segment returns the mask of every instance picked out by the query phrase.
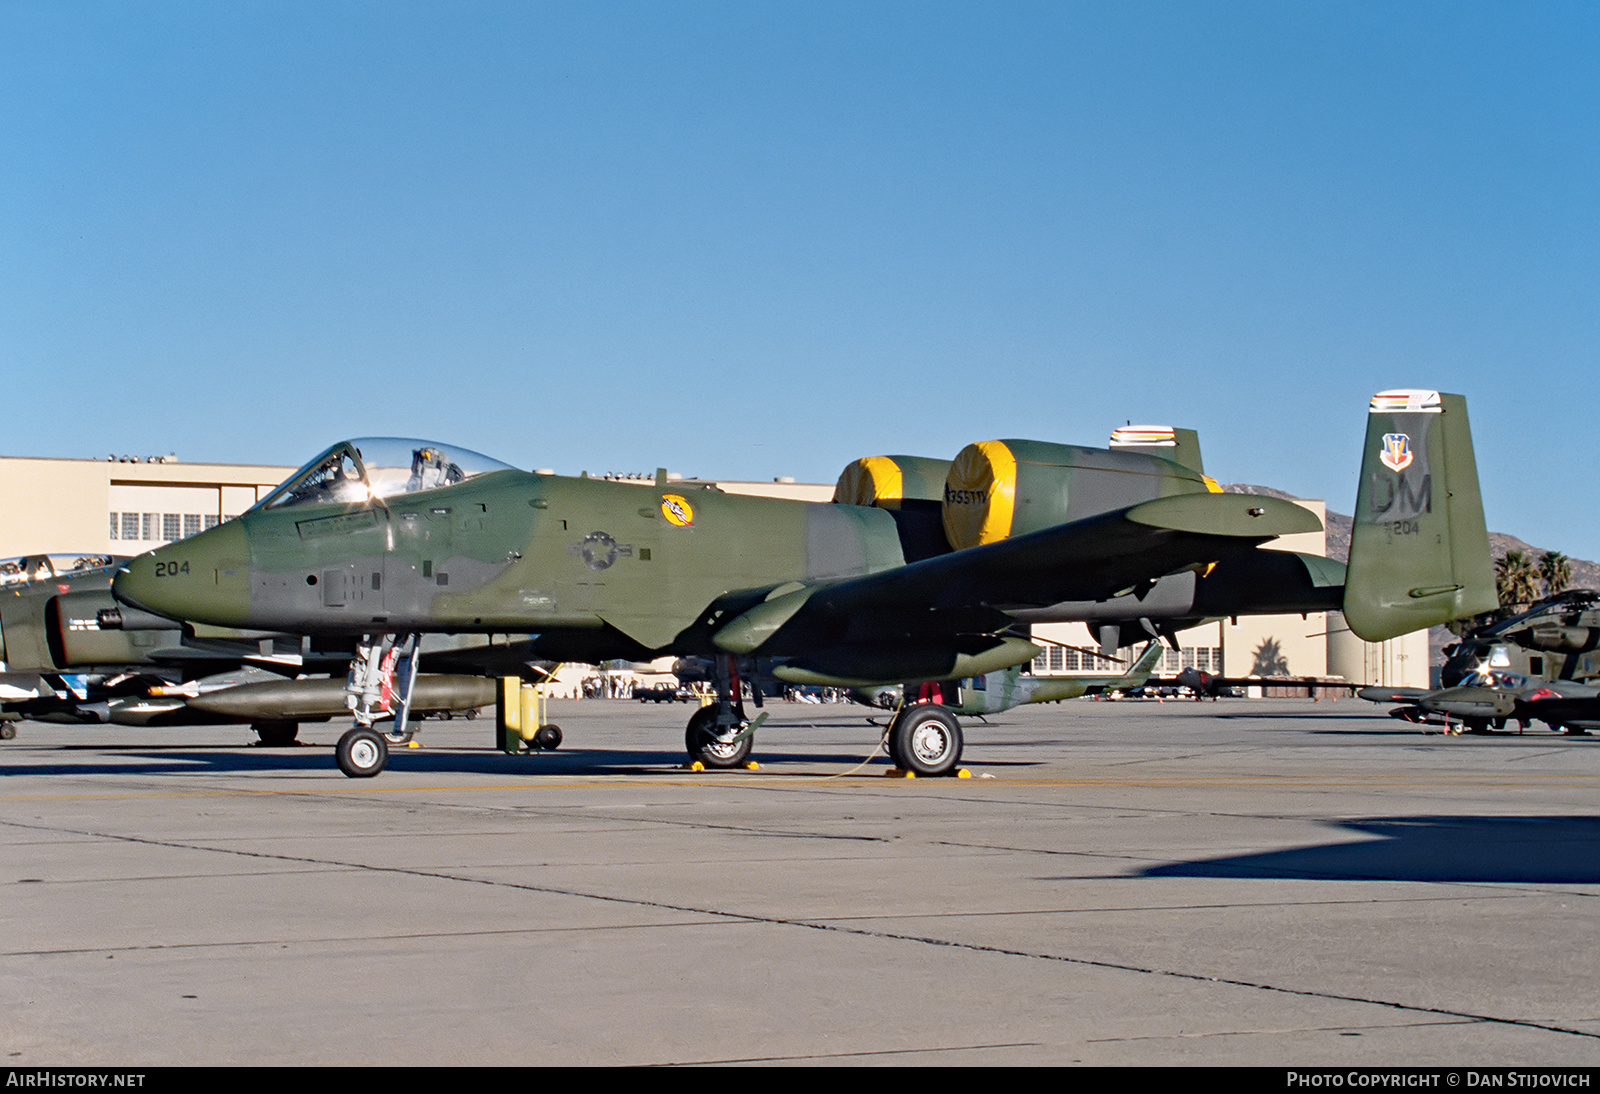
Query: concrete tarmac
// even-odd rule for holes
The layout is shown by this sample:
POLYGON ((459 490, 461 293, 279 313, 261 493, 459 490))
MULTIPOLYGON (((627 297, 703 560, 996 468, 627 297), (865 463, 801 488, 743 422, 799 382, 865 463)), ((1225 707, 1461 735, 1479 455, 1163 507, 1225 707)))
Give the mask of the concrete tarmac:
POLYGON ((346 780, 333 765, 340 724, 304 727, 300 748, 261 748, 246 727, 142 729, 24 725, 0 750, 0 1043, 11 1066, 226 1064, 905 1064, 1600 1065, 1600 740, 1532 731, 1488 737, 1428 736, 1359 701, 1226 700, 1218 702, 1068 702, 966 723, 969 779, 891 780, 864 707, 775 704, 757 743, 758 772, 686 772, 680 749, 689 707, 602 701, 551 704, 567 738, 561 752, 514 758, 493 751, 489 720, 434 722, 374 780, 346 780))

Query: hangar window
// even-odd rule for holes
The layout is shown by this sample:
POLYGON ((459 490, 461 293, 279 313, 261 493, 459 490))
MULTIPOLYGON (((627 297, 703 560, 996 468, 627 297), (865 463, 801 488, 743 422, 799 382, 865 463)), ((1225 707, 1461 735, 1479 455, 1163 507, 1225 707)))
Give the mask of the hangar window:
POLYGON ((183 519, 183 536, 186 538, 193 535, 198 534, 201 529, 201 514, 184 514, 183 519))
POLYGON ((182 538, 182 514, 169 514, 162 514, 162 539, 169 541, 175 541, 182 538))
POLYGON ((110 522, 109 539, 114 540, 118 539, 119 525, 119 514, 116 512, 110 512, 110 522))
POLYGON ((140 521, 140 514, 136 513, 124 512, 121 516, 121 540, 135 540, 139 539, 140 521))

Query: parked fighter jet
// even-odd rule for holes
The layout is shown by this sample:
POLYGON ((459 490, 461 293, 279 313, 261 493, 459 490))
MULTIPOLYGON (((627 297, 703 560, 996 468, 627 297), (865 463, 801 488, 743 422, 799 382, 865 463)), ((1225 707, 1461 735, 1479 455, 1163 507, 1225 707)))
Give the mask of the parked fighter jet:
POLYGON ((1600 677, 1600 607, 1600 594, 1590 590, 1569 590, 1544 599, 1518 614, 1477 627, 1447 650, 1448 658, 1441 674, 1441 690, 1369 687, 1357 694, 1378 703, 1399 703, 1390 716, 1411 722, 1481 733, 1516 720, 1522 727, 1536 720, 1546 722, 1554 730, 1580 734, 1600 727, 1600 689, 1591 682, 1600 677))
POLYGON ((1358 691, 1359 696, 1374 702, 1403 704, 1390 711, 1390 716, 1418 724, 1439 725, 1447 731, 1480 733, 1504 727, 1511 720, 1522 726, 1544 720, 1554 730, 1579 735, 1600 727, 1600 687, 1566 680, 1530 683, 1517 675, 1501 675, 1490 681, 1434 690, 1371 687, 1358 691))
MULTIPOLYGON (((872 457, 845 473, 856 493, 829 505, 726 494, 703 482, 672 482, 660 471, 651 485, 522 472, 474 453, 422 441, 343 441, 320 454, 242 517, 134 560, 116 575, 118 599, 157 614, 216 625, 358 635, 368 665, 398 633, 532 631, 521 651, 531 658, 593 662, 678 654, 716 657, 718 700, 694 714, 685 733, 690 756, 712 767, 743 763, 760 720, 746 717, 739 680, 761 657, 781 680, 848 688, 975 677, 1030 661, 1040 649, 1014 631, 1019 622, 1085 620, 1098 626, 1103 641, 1173 632, 1208 617, 1342 609, 1356 633, 1377 640, 1488 609, 1494 588, 1464 399, 1429 391, 1394 391, 1372 400, 1349 570, 1322 557, 1261 549, 1279 535, 1321 529, 1309 511, 1276 498, 1223 493, 1194 467, 1137 445, 1099 449, 1025 441, 985 441, 963 449, 940 481, 905 458, 872 457)), ((889 734, 895 759, 920 774, 950 771, 961 753, 960 727, 941 703, 904 706, 889 734)), ((385 744, 362 708, 339 750, 341 768, 353 777, 375 774, 387 761, 385 744)), ((1153 441, 1180 456, 1175 435, 1153 441)))
MULTIPOLYGON (((0 561, 0 720, 0 737, 14 737, 14 719, 123 725, 249 723, 266 745, 292 744, 302 721, 323 721, 346 712, 346 674, 352 643, 322 649, 297 636, 191 626, 115 604, 110 589, 114 569, 129 560, 89 555, 35 555, 0 561), (313 674, 312 678, 286 679, 285 675, 313 674)), ((421 676, 415 709, 436 712, 475 709, 493 701, 493 684, 474 676, 421 676)))
MULTIPOLYGON (((1115 674, 1076 674, 1065 676, 1036 676, 1023 673, 1023 665, 949 683, 929 682, 927 695, 913 694, 908 698, 914 703, 934 700, 958 715, 982 715, 1000 713, 1022 705, 1051 702, 1136 689, 1148 682, 1152 668, 1165 652, 1159 640, 1151 640, 1134 663, 1123 672, 1115 674)), ((851 689, 849 695, 852 701, 886 710, 898 710, 907 702, 907 689, 903 684, 871 689, 851 689)))

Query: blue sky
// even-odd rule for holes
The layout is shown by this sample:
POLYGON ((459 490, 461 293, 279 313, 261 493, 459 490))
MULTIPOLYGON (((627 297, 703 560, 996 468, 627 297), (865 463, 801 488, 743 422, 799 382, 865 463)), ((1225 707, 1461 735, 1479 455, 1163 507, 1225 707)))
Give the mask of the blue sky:
POLYGON ((1600 558, 1590 461, 1564 469, 1594 418, 1600 245, 1600 7, 1557 3, 448 3, 0 2, 0 368, 24 398, 8 421, 3 454, 102 457, 111 452, 295 464, 338 436, 397 434, 447 440, 528 467, 831 481, 850 458, 886 452, 950 457, 970 440, 1017 436, 1096 445, 1126 420, 1199 428, 1210 472, 1353 506, 1366 398, 1388 386, 1436 387, 1468 396, 1491 526, 1579 557, 1600 558))

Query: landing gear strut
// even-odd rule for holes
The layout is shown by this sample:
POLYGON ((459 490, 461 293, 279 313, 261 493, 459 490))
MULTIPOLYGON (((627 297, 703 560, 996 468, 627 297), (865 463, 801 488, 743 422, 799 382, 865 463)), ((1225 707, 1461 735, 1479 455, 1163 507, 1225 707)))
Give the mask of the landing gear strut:
POLYGON ((409 728, 411 701, 417 674, 420 634, 372 634, 363 636, 351 661, 346 690, 346 704, 357 724, 339 740, 335 756, 342 772, 353 779, 378 775, 387 764, 389 742, 407 744, 415 731, 409 728), (375 721, 392 714, 394 724, 386 734, 373 728, 375 721))

